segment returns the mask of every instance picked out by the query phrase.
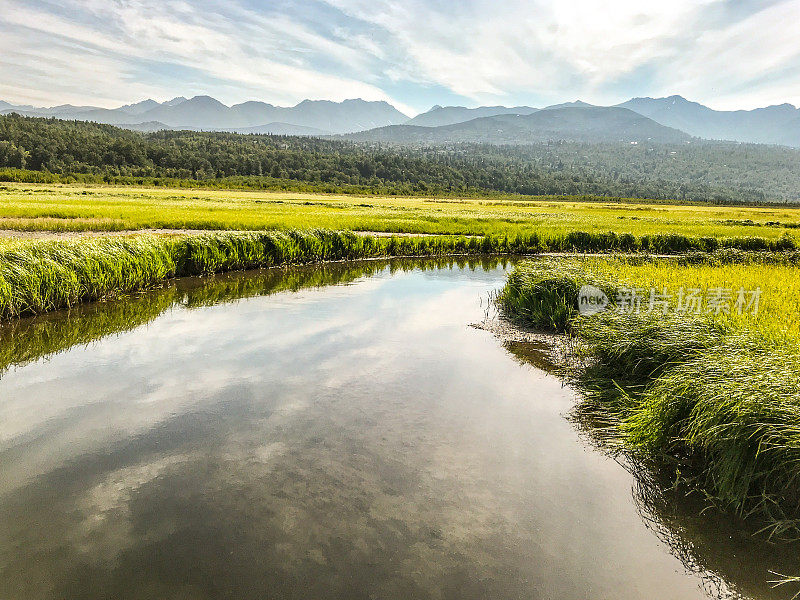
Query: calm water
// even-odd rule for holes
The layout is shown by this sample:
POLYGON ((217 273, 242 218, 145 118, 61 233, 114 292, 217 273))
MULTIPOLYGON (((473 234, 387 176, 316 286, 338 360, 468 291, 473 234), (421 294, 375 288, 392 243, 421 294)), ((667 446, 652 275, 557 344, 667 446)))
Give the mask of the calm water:
POLYGON ((567 416, 577 399, 555 378, 518 359, 489 333, 468 326, 483 317, 487 292, 501 286, 506 270, 501 264, 454 265, 424 263, 425 269, 371 264, 183 280, 141 297, 22 322, 0 329, 0 455, 0 598, 7 600, 48 598, 280 598, 625 599, 670 600, 737 597, 788 598, 797 590, 771 588, 769 569, 797 573, 798 562, 787 559, 786 549, 757 542, 727 518, 699 515, 699 507, 654 498, 622 466, 593 447, 567 416))

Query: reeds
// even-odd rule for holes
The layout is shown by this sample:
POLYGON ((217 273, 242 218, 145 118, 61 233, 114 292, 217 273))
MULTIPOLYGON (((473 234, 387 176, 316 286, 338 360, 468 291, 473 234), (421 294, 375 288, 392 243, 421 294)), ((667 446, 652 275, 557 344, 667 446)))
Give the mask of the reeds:
MULTIPOLYGON (((521 265, 511 274, 498 300, 508 315, 553 330, 571 334, 574 360, 564 367, 564 374, 584 396, 579 412, 605 428, 604 436, 637 460, 669 466, 680 479, 696 487, 720 505, 744 514, 756 513, 769 520, 775 532, 800 534, 800 368, 800 354, 796 338, 771 335, 763 329, 770 314, 761 314, 757 323, 738 321, 712 314, 607 312, 581 317, 577 310, 577 289, 588 282, 605 290, 612 302, 615 295, 612 275, 617 269, 621 276, 616 285, 629 285, 634 274, 652 273, 648 262, 633 267, 627 262, 609 260, 599 269, 597 260, 536 261, 521 265)), ((677 271, 673 278, 698 284, 697 264, 658 263, 656 269, 677 271)), ((787 323, 781 309, 796 310, 794 287, 784 304, 766 304, 778 323, 787 323)), ((757 277, 766 278, 764 263, 753 258, 749 266, 757 277)), ((705 265, 704 269, 723 269, 726 264, 717 262, 717 267, 705 265)), ((709 257, 708 264, 725 259, 709 257)), ((785 263, 771 268, 788 269, 785 263)))
MULTIPOLYGON (((472 256, 508 253, 508 240, 490 237, 383 237, 358 235, 348 232, 313 230, 230 233, 212 233, 195 236, 162 237, 149 235, 69 241, 41 241, 16 244, 0 250, 0 320, 75 306, 80 303, 123 295, 154 286, 168 278, 195 275, 204 275, 229 271, 345 260, 409 256, 430 257, 454 255, 472 256)), ((538 251, 538 246, 528 247, 518 239, 514 251, 538 251)))
MULTIPOLYGON (((0 249, 0 320, 73 306, 78 303, 124 294, 152 286, 167 278, 283 265, 382 257, 511 254, 535 254, 545 252, 657 251, 661 253, 681 252, 689 247, 699 251, 713 244, 707 240, 676 235, 642 236, 576 232, 565 235, 518 234, 513 236, 400 236, 384 237, 325 230, 212 233, 193 236, 163 237, 148 235, 68 241, 40 241, 14 244, 0 249)), ((565 326, 566 307, 543 306, 539 312, 551 319, 554 327, 565 326)), ((794 255, 780 250, 795 243, 791 240, 762 240, 764 246, 783 256, 794 255)), ((731 248, 742 241, 731 239, 713 242, 731 248)))
POLYGON ((168 240, 144 236, 130 239, 114 238, 76 242, 41 242, 13 247, 0 253, 0 317, 7 318, 69 307, 81 302, 129 292, 153 285, 177 273, 176 264, 175 243, 168 240))

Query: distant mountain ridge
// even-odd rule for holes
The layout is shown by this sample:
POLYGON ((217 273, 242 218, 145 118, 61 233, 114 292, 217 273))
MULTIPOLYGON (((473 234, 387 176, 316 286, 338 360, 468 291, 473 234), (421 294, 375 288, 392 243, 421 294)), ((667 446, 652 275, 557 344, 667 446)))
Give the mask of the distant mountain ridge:
POLYGON ((406 122, 405 125, 431 127, 446 126, 471 120, 476 118, 496 116, 506 114, 516 114, 523 115, 532 114, 540 109, 525 106, 517 107, 489 106, 474 108, 469 108, 458 106, 450 106, 444 107, 437 105, 426 112, 420 114, 406 122))
POLYGON ((549 106, 542 109, 526 106, 507 107, 503 106, 483 106, 475 108, 468 108, 460 106, 444 106, 436 105, 426 112, 422 113, 403 124, 428 127, 436 127, 457 124, 478 118, 505 115, 529 115, 539 111, 558 108, 575 107, 589 108, 593 106, 584 102, 578 101, 549 106))
MULTIPOLYGON (((660 124, 686 133, 692 136, 706 139, 782 145, 800 148, 800 109, 788 103, 749 110, 717 111, 698 103, 687 100, 680 95, 659 98, 635 98, 614 106, 631 110, 660 124)), ((432 127, 447 126, 465 122, 480 117, 521 114, 531 114, 540 110, 551 110, 563 108, 594 108, 594 105, 577 100, 543 108, 494 106, 471 109, 454 106, 446 107, 436 106, 409 121, 405 124, 432 127)))
MULTIPOLYGON (((276 122, 254 127, 244 128, 220 129, 214 130, 217 131, 230 133, 249 134, 289 135, 296 136, 328 137, 326 132, 314 128, 276 122)), ((156 121, 147 121, 149 122, 121 124, 117 127, 130 130, 149 133, 152 132, 174 129, 163 123, 156 121)), ((200 131, 204 129, 193 127, 182 127, 181 130, 200 131)))
POLYGON ((305 100, 292 107, 282 107, 259 101, 251 101, 228 106, 209 96, 177 97, 163 103, 149 99, 112 109, 67 104, 46 108, 13 104, 0 100, 0 113, 17 112, 24 115, 99 122, 142 131, 162 129, 182 129, 315 136, 369 132, 359 138, 406 143, 437 139, 505 143, 528 143, 561 134, 584 140, 592 131, 598 142, 615 138, 626 139, 637 133, 636 129, 620 129, 615 133, 607 127, 631 125, 630 118, 619 121, 619 115, 609 111, 592 114, 591 109, 614 108, 630 110, 652 122, 646 126, 654 133, 653 139, 675 138, 674 129, 692 136, 707 139, 782 145, 800 148, 800 110, 789 103, 750 110, 718 111, 675 95, 662 98, 634 98, 613 107, 597 107, 578 100, 541 108, 526 106, 485 106, 474 108, 459 106, 435 106, 411 119, 386 102, 372 102, 356 99, 340 102, 305 100), (562 123, 548 130, 547 117, 528 122, 519 118, 561 109, 587 110, 583 125, 562 123), (589 126, 589 120, 597 120, 601 113, 609 119, 606 127, 600 127, 599 121, 589 126), (671 128, 673 133, 655 129, 652 123, 671 128), (472 122, 488 118, 496 121, 472 122), (589 127, 584 133, 578 130, 582 127, 589 127), (442 128, 435 133, 426 130, 442 128))
POLYGON ((411 125, 397 125, 346 135, 347 140, 415 144, 465 143, 528 144, 552 141, 607 142, 639 143, 648 141, 658 143, 677 143, 691 140, 691 136, 681 131, 664 126, 631 110, 615 107, 585 107, 567 106, 560 108, 547 108, 526 115, 504 114, 473 119, 465 122, 436 127, 426 127, 411 125))
POLYGON ((662 124, 680 129, 698 137, 722 140, 800 146, 800 110, 789 104, 776 105, 752 110, 724 111, 717 111, 698 103, 687 100, 681 96, 677 95, 663 98, 634 98, 617 106, 633 110, 662 124))
POLYGON ((386 102, 380 101, 375 102, 356 99, 341 102, 305 100, 293 107, 280 107, 262 102, 254 101, 228 106, 209 96, 196 96, 190 99, 179 97, 163 103, 147 100, 113 109, 66 105, 49 108, 37 108, 29 106, 15 106, 5 102, 0 103, 0 113, 16 112, 28 116, 54 117, 73 120, 91 121, 142 130, 152 130, 153 124, 173 129, 199 129, 248 133, 261 130, 292 135, 323 135, 352 132, 406 122, 408 117, 386 102))

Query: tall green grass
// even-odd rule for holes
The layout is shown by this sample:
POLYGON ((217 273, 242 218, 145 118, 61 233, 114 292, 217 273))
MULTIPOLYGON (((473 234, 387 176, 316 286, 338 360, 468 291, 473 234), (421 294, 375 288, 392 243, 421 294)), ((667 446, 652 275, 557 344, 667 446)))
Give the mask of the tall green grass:
POLYGON ((148 237, 131 239, 107 239, 76 242, 43 242, 17 246, 0 252, 0 317, 7 318, 28 314, 44 312, 74 305, 82 301, 128 292, 150 286, 178 273, 174 243, 167 240, 148 237))
POLYGON ((576 232, 544 236, 536 233, 511 236, 432 236, 420 237, 402 236, 382 237, 327 230, 291 231, 220 233, 175 237, 143 236, 89 239, 76 241, 37 241, 0 247, 0 319, 44 312, 150 287, 170 277, 208 274, 236 270, 330 261, 385 257, 502 254, 532 254, 544 252, 590 252, 639 251, 674 253, 688 249, 701 250, 720 244, 733 248, 753 246, 773 251, 794 250, 792 238, 747 240, 740 238, 718 240, 672 235, 642 236, 576 232))
MULTIPOLYGON (((508 241, 494 238, 442 237, 385 237, 360 236, 352 233, 317 230, 308 232, 220 233, 178 237, 143 236, 73 241, 42 241, 16 245, 0 250, 0 317, 5 319, 70 307, 83 302, 123 295, 156 285, 168 278, 219 273, 228 271, 357 259, 410 256, 478 255, 508 252, 508 241)), ((538 251, 538 244, 528 249, 523 241, 517 240, 515 249, 538 251)))
POLYGON ((672 469, 679 480, 700 490, 717 504, 744 515, 757 514, 768 519, 775 532, 800 534, 800 354, 797 344, 784 340, 780 343, 760 331, 709 315, 624 313, 613 310, 590 316, 578 315, 577 290, 587 282, 603 289, 612 300, 615 296, 614 266, 593 270, 591 261, 542 261, 518 265, 499 296, 499 304, 511 316, 550 330, 569 333, 573 342, 572 359, 563 374, 576 385, 584 397, 578 412, 600 428, 605 439, 625 450, 636 460, 672 469))

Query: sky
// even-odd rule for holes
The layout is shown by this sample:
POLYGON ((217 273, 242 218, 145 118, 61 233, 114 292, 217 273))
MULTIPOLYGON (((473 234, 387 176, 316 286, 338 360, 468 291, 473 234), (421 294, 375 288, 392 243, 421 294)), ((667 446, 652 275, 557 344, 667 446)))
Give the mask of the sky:
POLYGON ((305 99, 347 99, 386 100, 411 116, 435 105, 517 105, 540 106, 579 99, 596 104, 614 104, 636 96, 660 97, 678 94, 720 110, 745 109, 787 102, 800 106, 800 0, 568 0, 207 0, 192 2, 185 0, 0 0, 0 100, 43 107, 66 103, 113 107, 149 98, 161 101, 177 96, 210 95, 229 105, 254 99, 289 106, 305 99))

